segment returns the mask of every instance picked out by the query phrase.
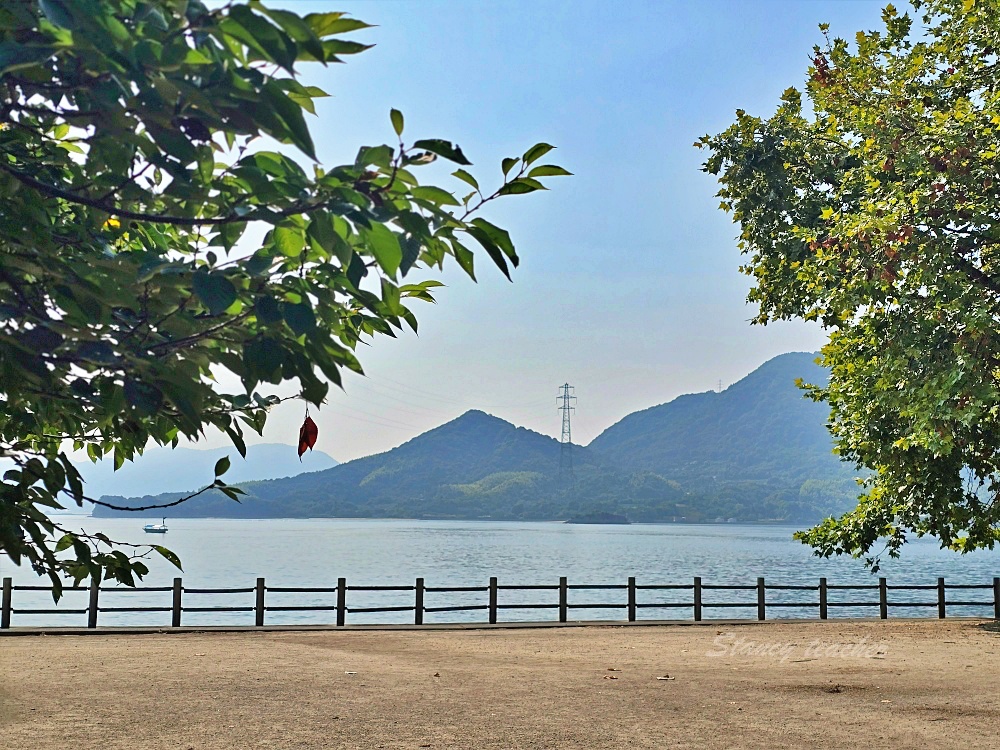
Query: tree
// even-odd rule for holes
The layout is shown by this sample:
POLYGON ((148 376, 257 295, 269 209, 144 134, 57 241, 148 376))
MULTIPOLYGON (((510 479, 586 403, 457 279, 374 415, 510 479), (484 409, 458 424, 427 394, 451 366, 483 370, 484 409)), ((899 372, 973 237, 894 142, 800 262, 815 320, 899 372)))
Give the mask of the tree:
POLYGON ((765 120, 738 110, 736 122, 724 132, 695 144, 712 151, 703 168, 720 177, 722 206, 741 227, 740 248, 749 258, 743 270, 755 279, 748 301, 760 305, 755 323, 794 318, 819 321, 830 334, 820 359, 832 372, 828 387, 808 387, 808 394, 831 405, 830 428, 842 458, 870 471, 856 509, 796 535, 822 556, 845 553, 864 557, 877 570, 880 554, 898 555, 908 533, 936 536, 944 547, 959 551, 993 547, 1000 535, 1000 260, 1000 15, 992 0, 914 0, 914 10, 923 26, 889 5, 883 11, 884 31, 858 32, 854 43, 828 37, 828 26, 820 26, 827 42, 816 47, 805 90, 814 111, 804 113, 800 91, 790 87, 775 115, 765 120))
MULTIPOLYGON (((100 534, 70 533, 48 514, 68 503, 91 503, 70 454, 84 449, 93 461, 109 455, 119 467, 152 443, 166 445, 221 429, 244 454, 244 430, 263 431, 268 408, 280 400, 267 389, 296 380, 306 403, 320 405, 343 369, 362 372, 354 349, 364 338, 418 326, 408 302, 433 299, 434 280, 403 281, 419 269, 440 269, 450 257, 474 280, 473 240, 508 277, 518 258, 508 232, 477 215, 492 199, 544 189, 540 179, 569 173, 557 166, 536 164, 553 147, 537 143, 521 157, 503 160, 503 183, 493 192, 481 189, 461 148, 445 140, 426 139, 404 144, 402 113, 389 113, 398 144, 361 147, 353 164, 320 167, 305 116, 324 92, 297 80, 296 66, 304 62, 334 63, 367 47, 343 36, 368 25, 338 12, 299 14, 268 8, 256 0, 210 9, 197 0, 28 0, 0 5, 0 454, 15 464, 0 481, 0 552, 50 578, 58 599, 62 577, 116 580, 129 586, 148 571, 143 559, 153 550, 180 564, 164 547, 130 549, 100 534), (459 200, 449 188, 419 184, 413 169, 438 158, 460 165, 453 174, 470 192, 459 200), (241 379, 242 391, 226 394, 215 378, 225 370, 241 379), (253 247, 245 233, 254 224, 267 230, 253 247), (313 164, 305 167, 289 155, 296 150, 313 164), (265 138, 292 148, 268 149, 265 138)), ((210 486, 236 499, 241 492, 220 480, 229 463, 223 459, 210 486)))

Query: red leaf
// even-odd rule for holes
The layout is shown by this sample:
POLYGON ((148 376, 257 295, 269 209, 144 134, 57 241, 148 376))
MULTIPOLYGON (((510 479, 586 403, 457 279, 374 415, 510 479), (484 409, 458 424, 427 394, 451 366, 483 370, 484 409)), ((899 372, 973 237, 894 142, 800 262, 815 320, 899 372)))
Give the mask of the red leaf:
POLYGON ((318 438, 318 428, 314 421, 307 415, 300 429, 298 447, 298 455, 300 460, 306 449, 312 450, 318 438))

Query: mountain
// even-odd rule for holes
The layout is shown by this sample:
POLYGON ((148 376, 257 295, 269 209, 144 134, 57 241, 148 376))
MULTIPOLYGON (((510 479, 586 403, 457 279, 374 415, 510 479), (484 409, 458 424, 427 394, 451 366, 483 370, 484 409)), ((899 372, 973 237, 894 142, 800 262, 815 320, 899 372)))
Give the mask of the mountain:
MULTIPOLYGON (((207 493, 171 511, 174 516, 319 517, 552 518, 554 496, 562 498, 569 485, 560 480, 558 468, 561 445, 554 439, 474 409, 450 422, 429 431, 385 453, 354 460, 332 469, 280 480, 241 485, 250 495, 238 506, 219 493, 207 493)), ((578 476, 600 473, 599 463, 585 447, 574 446, 573 456, 578 476)), ((118 504, 145 505, 170 499, 174 495, 168 494, 152 498, 116 498, 118 504)), ((95 515, 121 515, 97 507, 95 515)))
POLYGON ((667 471, 679 481, 716 479, 768 480, 778 476, 803 479, 826 475, 841 476, 846 468, 831 455, 833 441, 825 426, 830 407, 804 397, 803 391, 795 386, 796 379, 824 386, 828 378, 827 371, 815 363, 814 353, 791 353, 775 357, 721 393, 713 391, 680 396, 673 401, 630 414, 595 438, 588 447, 625 469, 667 471))
POLYGON ((169 492, 189 492, 213 482, 215 463, 224 456, 230 456, 232 468, 222 477, 227 483, 236 484, 250 481, 288 477, 307 471, 316 471, 331 468, 337 465, 336 461, 321 451, 307 452, 300 463, 294 446, 279 444, 258 444, 248 446, 245 460, 234 447, 203 450, 181 447, 174 449, 158 446, 148 449, 133 462, 127 462, 116 472, 110 459, 94 464, 85 460, 77 463, 85 481, 85 491, 88 496, 98 498, 103 495, 136 496, 169 492))
POLYGON ((857 493, 854 468, 833 455, 833 440, 826 428, 829 406, 807 399, 795 380, 825 386, 829 373, 815 362, 815 353, 789 353, 775 357, 721 393, 711 392, 683 395, 670 402, 628 415, 591 441, 589 448, 612 464, 631 471, 652 471, 666 474, 687 488, 711 496, 763 500, 769 498, 815 505, 823 514, 843 510, 844 500, 852 501, 857 493))
MULTIPOLYGON (((794 379, 822 382, 826 375, 809 354, 788 354, 773 359, 722 393, 693 394, 625 417, 586 447, 572 446, 574 474, 559 473, 561 445, 556 440, 479 411, 470 411, 387 452, 289 478, 243 484, 248 496, 238 505, 214 491, 170 510, 172 516, 305 517, 377 517, 556 520, 611 514, 635 521, 769 520, 808 521, 849 508, 857 492, 852 472, 832 454, 832 441, 825 429, 826 408, 804 398, 794 379)), ((169 501, 178 495, 115 500, 133 506, 169 501)))

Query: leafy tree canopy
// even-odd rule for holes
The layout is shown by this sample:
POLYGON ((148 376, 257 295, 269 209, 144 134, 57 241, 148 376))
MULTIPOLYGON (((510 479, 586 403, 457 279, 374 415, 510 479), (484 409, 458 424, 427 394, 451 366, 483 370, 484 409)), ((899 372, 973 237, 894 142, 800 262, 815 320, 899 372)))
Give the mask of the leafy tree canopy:
POLYGON ((741 227, 740 247, 748 259, 743 270, 755 279, 748 300, 759 305, 758 323, 794 318, 819 321, 830 334, 821 359, 832 371, 828 387, 810 387, 810 394, 831 406, 830 427, 842 457, 874 471, 856 509, 797 535, 823 556, 844 553, 865 556, 876 569, 881 552, 897 555, 908 533, 938 536, 943 546, 960 551, 994 546, 1000 534, 1000 236, 1000 13, 994 0, 915 0, 913 16, 885 7, 883 31, 859 32, 852 42, 827 36, 825 44, 816 48, 805 91, 813 112, 804 111, 802 92, 789 87, 776 113, 767 120, 738 110, 736 123, 722 133, 696 143, 711 152, 703 168, 719 177, 721 205, 741 227))
MULTIPOLYGON (((461 148, 440 138, 403 142, 404 115, 389 113, 397 143, 360 148, 353 164, 319 166, 306 117, 324 92, 297 79, 301 62, 334 63, 367 47, 344 36, 367 25, 338 12, 300 14, 269 8, 254 0, 211 9, 196 0, 27 0, 0 5, 0 455, 14 462, 0 483, 0 552, 51 577, 58 597, 61 577, 113 579, 129 585, 146 573, 145 550, 115 544, 105 536, 70 533, 48 515, 51 510, 91 502, 68 452, 84 449, 93 460, 110 455, 118 467, 151 444, 173 444, 218 428, 244 453, 244 430, 262 431, 269 407, 278 401, 269 388, 296 380, 307 403, 320 404, 343 369, 362 371, 354 350, 363 338, 418 326, 409 301, 431 301, 436 281, 403 282, 416 269, 440 268, 451 257, 474 279, 474 246, 481 248, 507 277, 519 260, 507 231, 478 216, 480 207, 496 198, 543 189, 542 179, 569 173, 539 160, 553 147, 542 143, 503 163, 499 188, 481 189, 461 148), (437 158, 454 162, 466 196, 457 198, 452 188, 419 184, 414 171, 437 158), (239 393, 224 393, 215 377, 226 370, 243 381, 239 393), (252 224, 264 228, 260 242, 238 244, 252 224), (290 149, 267 150, 263 136, 290 149)), ((215 485, 235 499, 240 491, 216 479, 215 485)), ((215 469, 218 478, 229 465, 224 458, 215 469)))

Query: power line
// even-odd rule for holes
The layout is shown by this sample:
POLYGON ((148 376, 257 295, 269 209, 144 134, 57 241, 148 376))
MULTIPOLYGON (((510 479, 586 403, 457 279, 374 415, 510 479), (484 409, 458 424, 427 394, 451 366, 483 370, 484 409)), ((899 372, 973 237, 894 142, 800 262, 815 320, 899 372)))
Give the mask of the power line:
POLYGON ((446 397, 382 376, 371 376, 364 380, 365 384, 371 386, 399 392, 399 388, 439 402, 470 408, 483 409, 527 408, 544 403, 544 398, 529 402, 519 401, 501 404, 483 404, 474 402, 468 399, 459 399, 446 397), (393 387, 385 384, 390 383, 393 387))
MULTIPOLYGON (((397 426, 420 431, 420 427, 403 421, 365 411, 354 407, 343 404, 332 404, 327 408, 331 408, 334 412, 338 412, 342 410, 350 411, 368 418, 370 418, 363 421, 379 420, 371 423, 383 426, 397 426)), ((341 416, 350 416, 345 414, 341 414, 341 416)))

